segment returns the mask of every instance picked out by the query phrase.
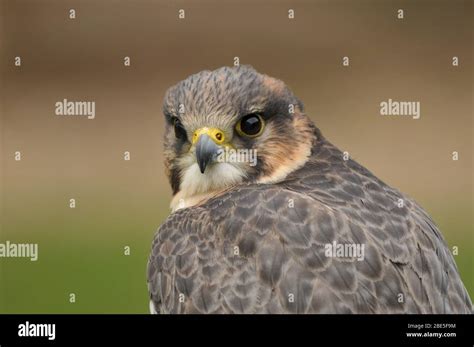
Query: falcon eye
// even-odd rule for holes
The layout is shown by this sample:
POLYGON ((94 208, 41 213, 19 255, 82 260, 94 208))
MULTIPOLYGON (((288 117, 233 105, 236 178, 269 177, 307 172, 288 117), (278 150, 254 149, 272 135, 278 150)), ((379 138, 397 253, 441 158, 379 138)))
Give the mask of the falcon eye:
POLYGON ((236 128, 237 133, 242 136, 251 137, 255 137, 259 136, 263 132, 264 126, 264 121, 262 117, 258 113, 254 113, 248 115, 244 117, 237 123, 236 128))
POLYGON ((183 140, 186 140, 187 138, 187 134, 185 129, 181 122, 176 118, 174 118, 173 121, 175 134, 176 138, 183 140))

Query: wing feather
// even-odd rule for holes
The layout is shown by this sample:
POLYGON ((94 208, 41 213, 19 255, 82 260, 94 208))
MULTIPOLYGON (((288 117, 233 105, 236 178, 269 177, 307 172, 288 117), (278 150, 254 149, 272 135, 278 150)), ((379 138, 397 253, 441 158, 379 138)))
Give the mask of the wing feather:
POLYGON ((471 313, 472 304, 459 276, 454 260, 440 232, 427 214, 412 200, 384 184, 364 168, 352 161, 342 162, 340 152, 328 145, 317 153, 318 157, 280 184, 268 185, 250 184, 237 187, 199 206, 180 210, 170 215, 155 235, 148 266, 148 286, 151 300, 157 312, 168 313, 460 313, 471 313), (356 257, 331 257, 326 254, 325 246, 334 243, 364 245, 364 255, 361 260, 356 257), (401 198, 404 202, 402 206, 397 205, 401 198))

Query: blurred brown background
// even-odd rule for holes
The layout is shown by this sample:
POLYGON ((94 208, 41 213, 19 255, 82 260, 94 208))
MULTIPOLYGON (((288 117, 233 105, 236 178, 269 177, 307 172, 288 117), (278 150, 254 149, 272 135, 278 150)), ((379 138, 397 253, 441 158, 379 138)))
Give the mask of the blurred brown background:
POLYGON ((39 242, 39 260, 33 263, 26 259, 0 259, 0 312, 147 312, 148 306, 145 273, 147 257, 154 231, 167 216, 171 191, 163 174, 162 155, 163 118, 161 112, 162 99, 167 88, 195 72, 233 64, 234 57, 264 73, 284 80, 305 104, 306 110, 327 138, 388 183, 414 198, 433 216, 451 246, 459 246, 457 262, 468 290, 474 295, 473 254, 473 158, 472 1, 180 1, 120 1, 0 0, 1 118, 1 242, 39 242), (421 120, 408 117, 384 117, 379 114, 379 103, 388 99, 421 102, 421 120), (64 100, 96 102, 96 118, 55 116, 55 102, 64 100), (342 67, 342 56, 350 57, 350 67, 342 67), (69 198, 76 198, 77 209, 68 208, 69 198), (14 67, 14 56, 21 56, 22 67, 14 67), (14 151, 22 151, 22 161, 14 161, 14 151), (131 151, 131 161, 123 161, 123 151, 131 151), (178 20, 178 9, 185 9, 185 20, 178 20), (459 56, 459 67, 452 67, 452 56, 459 56), (397 9, 404 9, 405 19, 397 19, 397 9), (69 9, 76 9, 76 20, 69 19, 69 9), (124 67, 124 56, 131 57, 131 67, 124 67), (452 151, 459 151, 459 161, 451 160, 452 151), (77 295, 76 303, 68 302, 70 292, 77 295), (289 9, 295 9, 295 19, 288 20, 289 9), (131 255, 124 256, 123 247, 131 246, 131 255))

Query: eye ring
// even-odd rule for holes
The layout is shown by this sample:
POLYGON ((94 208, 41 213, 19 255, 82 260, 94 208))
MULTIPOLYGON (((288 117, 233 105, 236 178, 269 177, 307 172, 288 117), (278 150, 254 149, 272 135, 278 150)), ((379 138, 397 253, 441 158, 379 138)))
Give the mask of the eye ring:
POLYGON ((237 123, 235 128, 238 134, 241 136, 252 138, 258 137, 262 134, 265 127, 265 122, 261 115, 257 113, 253 113, 245 116, 240 119, 237 123))
POLYGON ((187 140, 187 135, 186 131, 184 127, 178 118, 173 118, 173 125, 176 138, 183 140, 187 140))

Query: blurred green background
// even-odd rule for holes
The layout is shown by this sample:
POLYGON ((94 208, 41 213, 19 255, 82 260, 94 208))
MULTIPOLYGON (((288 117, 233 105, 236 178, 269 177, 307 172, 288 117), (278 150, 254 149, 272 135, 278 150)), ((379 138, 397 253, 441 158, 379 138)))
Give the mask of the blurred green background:
POLYGON ((169 212, 170 191, 162 165, 163 123, 160 104, 167 88, 192 73, 232 64, 235 55, 261 72, 283 79, 305 103, 306 111, 327 138, 388 183, 417 200, 436 221, 450 246, 459 246, 459 254, 455 258, 465 284, 473 297, 474 287, 472 95, 472 2, 466 1, 236 1, 118 1, 0 0, 1 118, 1 189, 0 242, 39 243, 39 260, 0 258, 0 313, 147 313, 146 264, 153 234, 169 212), (96 101, 96 120, 54 116, 54 103, 63 99, 96 101), (388 99, 421 102, 421 120, 380 117, 379 103, 388 99), (22 57, 22 67, 12 66, 15 55, 22 57), (405 9, 405 20, 396 18, 397 8, 405 9), (342 67, 342 56, 350 56, 350 67, 342 67), (460 57, 460 67, 451 66, 452 56, 460 57), (76 9, 76 20, 67 19, 70 8, 76 9), (296 19, 289 21, 286 11, 295 9, 296 19), (131 56, 131 67, 123 67, 123 57, 131 56), (185 9, 186 20, 178 20, 178 9, 185 9), (460 152, 460 161, 451 161, 452 151, 460 152), (14 161, 14 151, 22 151, 22 161, 14 161), (131 151, 131 161, 123 161, 123 151, 131 151), (70 197, 77 199, 75 210, 68 207, 70 197), (76 303, 69 303, 69 293, 76 294, 76 303), (131 255, 124 255, 125 246, 131 247, 131 255))

